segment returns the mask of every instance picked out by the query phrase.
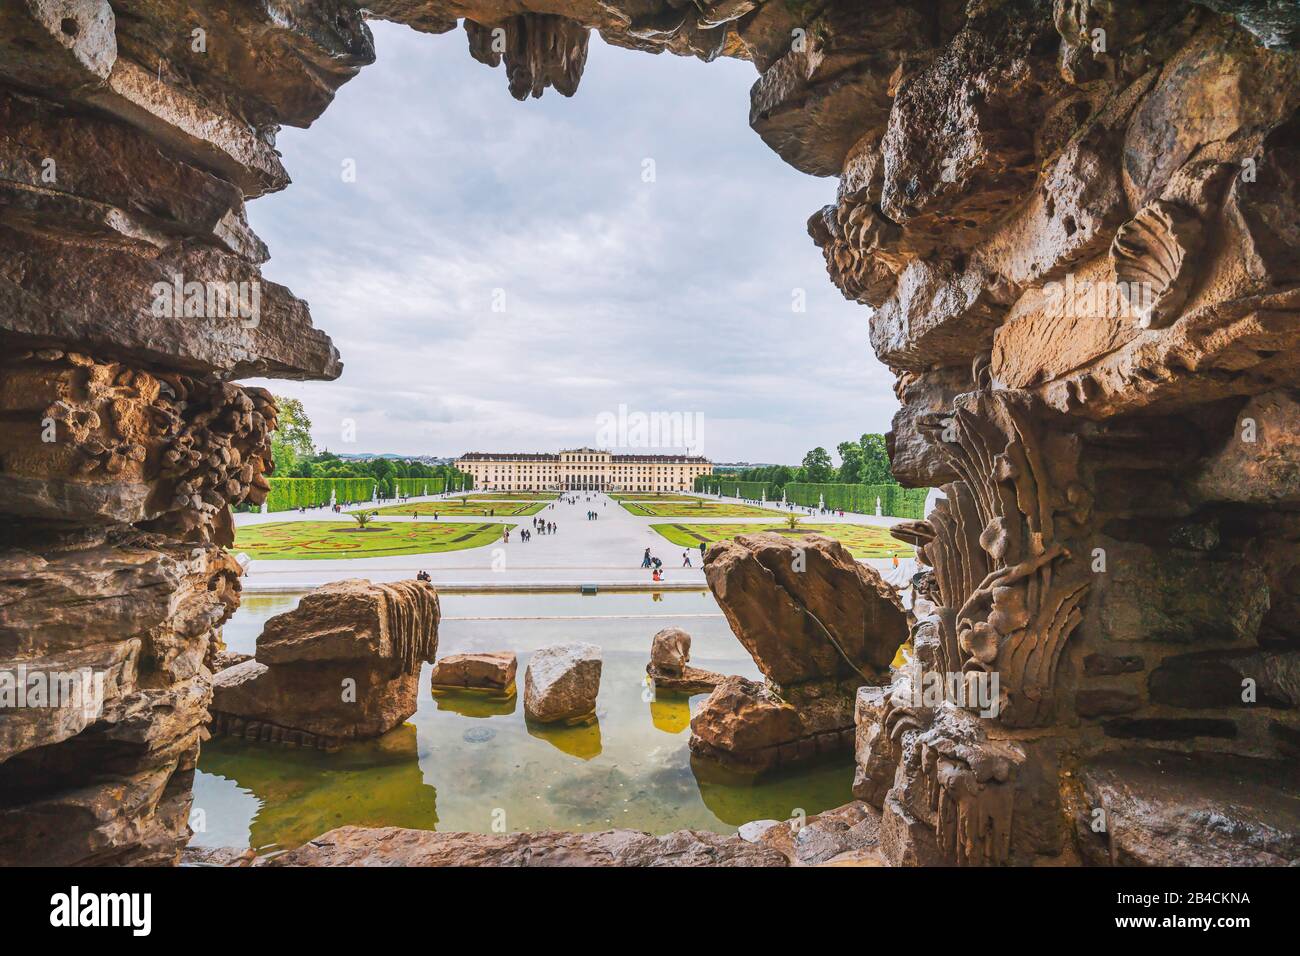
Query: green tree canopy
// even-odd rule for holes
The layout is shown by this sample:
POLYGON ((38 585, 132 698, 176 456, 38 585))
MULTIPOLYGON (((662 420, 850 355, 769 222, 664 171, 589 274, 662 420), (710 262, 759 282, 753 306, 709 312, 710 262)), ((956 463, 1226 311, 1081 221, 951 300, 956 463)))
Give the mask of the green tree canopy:
POLYGON ((275 465, 274 474, 282 476, 294 475, 299 461, 313 455, 315 451, 311 436, 311 423, 300 400, 282 396, 274 396, 279 409, 277 427, 271 437, 272 456, 275 465))
POLYGON ((885 435, 868 433, 861 436, 860 445, 862 452, 862 468, 859 482, 866 484, 896 484, 891 471, 885 435))
POLYGON ((862 446, 855 442, 847 441, 841 443, 836 447, 841 459, 838 480, 843 483, 855 484, 861 481, 863 462, 863 453, 862 446))
POLYGON ((819 446, 806 453, 802 465, 803 480, 812 483, 819 483, 830 482, 834 476, 834 467, 830 456, 825 448, 819 446))

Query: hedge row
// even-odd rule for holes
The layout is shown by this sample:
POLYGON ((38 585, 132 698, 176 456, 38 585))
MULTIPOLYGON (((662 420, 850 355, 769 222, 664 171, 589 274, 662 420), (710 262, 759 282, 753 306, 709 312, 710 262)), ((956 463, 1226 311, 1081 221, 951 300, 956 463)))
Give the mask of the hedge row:
POLYGON ((442 477, 430 477, 426 478, 394 478, 390 479, 394 491, 405 497, 417 497, 441 494, 446 490, 447 479, 442 477))
POLYGON ((884 515, 919 520, 924 518, 924 505, 929 493, 929 488, 907 488, 892 484, 862 485, 858 484, 804 483, 791 482, 785 486, 787 500, 809 507, 816 507, 821 499, 827 508, 863 514, 874 514, 878 498, 884 515))
POLYGON ((766 496, 767 500, 780 500, 780 486, 772 482, 740 481, 717 475, 700 475, 695 480, 695 492, 718 493, 724 497, 737 497, 747 499, 759 500, 766 496))
POLYGON ((329 503, 333 491, 337 501, 368 501, 373 498, 376 482, 370 478, 273 478, 268 479, 271 487, 267 499, 267 510, 273 512, 294 510, 300 507, 312 507, 329 503))

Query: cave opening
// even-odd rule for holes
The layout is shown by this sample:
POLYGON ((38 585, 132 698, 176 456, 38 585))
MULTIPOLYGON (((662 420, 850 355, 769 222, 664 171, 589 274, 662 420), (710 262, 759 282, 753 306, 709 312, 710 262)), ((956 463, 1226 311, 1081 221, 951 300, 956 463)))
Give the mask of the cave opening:
POLYGON ((401 823, 407 863, 484 845, 501 859, 552 845, 535 827, 615 827, 635 809, 641 829, 612 849, 599 834, 560 837, 565 851, 624 862, 950 864, 1281 864, 1295 861, 1297 701, 1299 239, 1295 136, 1300 89, 1293 12, 1232 0, 1175 0, 1157 5, 741 0, 539 0, 527 4, 325 0, 284 10, 233 4, 72 0, 0 6, 0 660, 7 671, 94 675, 94 694, 0 714, 0 851, 6 863, 177 863, 193 831, 240 819, 207 860, 237 863, 270 848, 278 864, 355 862, 375 852, 374 824, 401 823), (427 155, 477 142, 477 169, 386 160, 402 144, 389 108, 418 99, 419 68, 376 74, 385 92, 307 165, 299 200, 262 198, 256 235, 246 203, 287 187, 283 126, 331 136, 325 109, 376 53, 368 19, 461 36, 504 98, 546 97, 497 128, 474 83, 444 73, 457 141, 429 108, 403 121, 427 155), (707 441, 828 442, 843 433, 873 381, 849 341, 858 319, 895 388, 888 434, 862 436, 851 483, 819 444, 794 474, 753 480, 686 453, 617 457, 556 423, 661 411, 719 418, 707 441), (276 453, 311 398, 338 448, 440 437, 469 450, 456 425, 494 445, 535 432, 560 452, 465 454, 412 475, 344 475, 345 456, 311 456, 312 474, 276 475, 276 453), (754 69, 747 122, 768 150, 710 151, 744 111, 662 71, 649 99, 613 67, 625 50, 695 57, 681 71, 754 69), (551 815, 482 814, 506 763, 542 787, 551 815), (588 94, 582 71, 608 79, 608 139, 553 94, 588 94), (998 698, 982 710, 912 693, 971 673, 998 698), (791 805, 820 766, 839 775, 807 821, 791 805), (298 768, 276 785, 240 786, 259 752, 298 768), (771 803, 742 799, 727 774, 774 771, 771 803), (306 834, 344 801, 362 826, 322 842, 306 834), (334 381, 334 387, 283 402, 256 381, 334 381), (810 245, 765 246, 803 203, 810 245), (486 593, 514 571, 572 593, 486 593), (727 832, 668 831, 685 800, 727 832), (508 401, 474 401, 476 379, 515 385, 508 401), (817 179, 767 179, 762 162, 837 181, 833 197, 817 179), (847 303, 804 281, 813 254, 847 303), (478 829, 479 842, 433 840, 432 824, 478 829), (475 783, 471 799, 428 778, 444 771, 475 783), (384 208, 378 229, 333 192, 384 208), (864 481, 868 452, 886 458, 890 481, 864 481), (318 580, 331 561, 372 580, 318 580), (328 330, 337 325, 355 361, 346 372, 328 330), (607 565, 589 563, 599 540, 619 552, 607 565))

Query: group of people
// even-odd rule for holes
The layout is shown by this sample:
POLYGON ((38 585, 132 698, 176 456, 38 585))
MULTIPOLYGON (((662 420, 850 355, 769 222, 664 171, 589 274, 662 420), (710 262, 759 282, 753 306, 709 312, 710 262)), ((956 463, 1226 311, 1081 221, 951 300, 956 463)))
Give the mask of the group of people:
POLYGON ((422 569, 417 573, 416 580, 426 582, 431 582, 431 577, 428 572, 422 569))
POLYGON ((587 520, 598 520, 599 516, 598 512, 594 511, 588 511, 586 514, 587 520))
MULTIPOLYGON (((652 581, 659 582, 664 580, 663 562, 657 557, 652 554, 651 550, 648 546, 644 551, 641 567, 652 571, 652 581)), ((692 553, 689 549, 682 552, 682 568, 693 568, 692 553)), ((699 545, 700 560, 702 564, 707 545, 702 541, 699 545)))

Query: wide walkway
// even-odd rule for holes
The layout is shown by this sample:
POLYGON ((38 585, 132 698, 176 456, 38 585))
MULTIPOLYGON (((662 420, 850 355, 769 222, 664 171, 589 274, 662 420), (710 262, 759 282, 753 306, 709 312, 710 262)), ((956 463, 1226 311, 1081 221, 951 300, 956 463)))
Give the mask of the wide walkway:
MULTIPOLYGON (((633 516, 604 493, 577 493, 577 503, 553 502, 535 515, 488 519, 516 524, 508 543, 498 541, 489 546, 443 553, 340 560, 257 560, 249 563, 244 585, 246 591, 309 589, 342 578, 361 577, 380 582, 411 578, 419 570, 427 571, 435 584, 443 588, 491 589, 498 588, 561 588, 567 590, 590 584, 606 589, 633 587, 660 590, 705 587, 698 548, 689 552, 693 568, 683 568, 683 548, 672 544, 650 528, 652 524, 674 523, 729 524, 780 523, 783 516, 673 518, 633 516), (654 585, 649 572, 640 567, 645 548, 664 563, 665 582, 654 585), (525 544, 517 532, 530 527, 534 517, 557 524, 556 534, 536 534, 525 544), (597 521, 584 518, 588 509, 600 513, 597 521)), ((237 527, 272 522, 297 521, 353 521, 345 514, 319 511, 235 515, 237 527)), ((802 509, 807 524, 847 523, 887 527, 905 519, 873 516, 810 516, 802 509)), ((481 516, 442 516, 438 522, 484 523, 481 516)), ((890 560, 867 561, 884 574, 893 567, 890 560)), ((433 520, 384 515, 384 523, 433 520)), ((437 500, 433 498, 411 498, 410 502, 437 500)))

